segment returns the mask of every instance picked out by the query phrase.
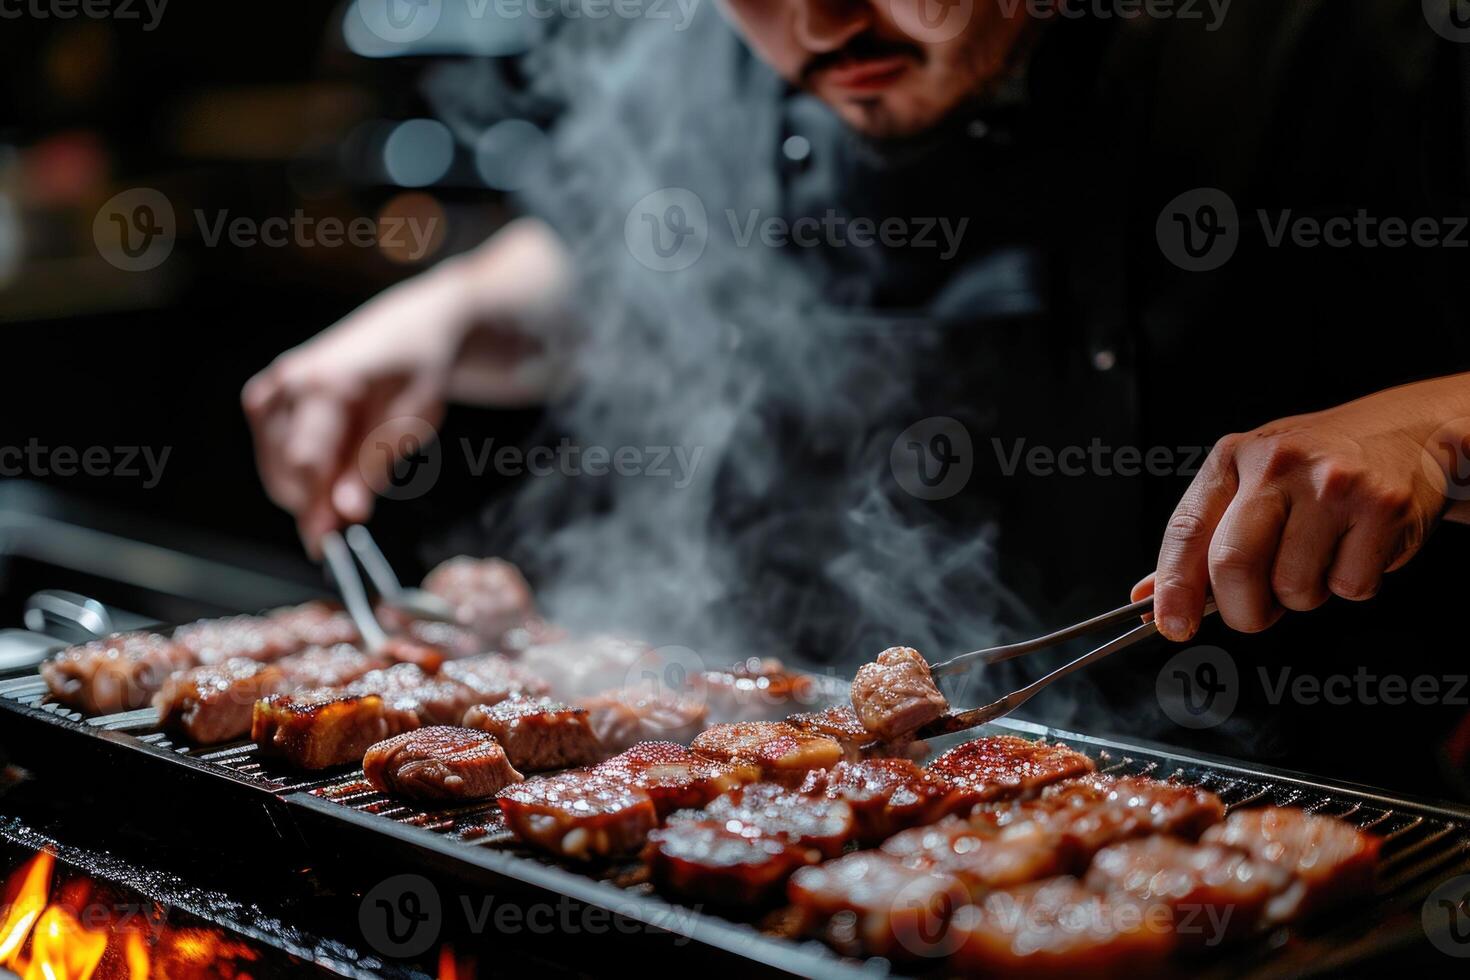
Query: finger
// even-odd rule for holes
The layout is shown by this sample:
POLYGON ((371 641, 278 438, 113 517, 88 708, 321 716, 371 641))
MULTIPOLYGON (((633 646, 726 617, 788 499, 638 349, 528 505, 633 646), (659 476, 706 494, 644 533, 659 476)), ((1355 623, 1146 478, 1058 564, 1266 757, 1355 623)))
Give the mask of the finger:
POLYGON ((263 417, 255 428, 255 446, 257 466, 268 494, 277 505, 294 514, 300 512, 308 502, 308 490, 295 471, 284 463, 283 448, 290 432, 290 411, 288 406, 280 405, 263 417))
POLYGON ((371 516, 373 510, 375 495, 355 463, 351 460, 338 476, 331 490, 331 502, 333 507, 346 523, 365 523, 371 516))
POLYGON ((1327 584, 1332 593, 1342 598, 1354 601, 1366 600, 1377 594, 1384 572, 1399 556, 1402 549, 1402 535, 1389 524, 1373 521, 1362 521, 1351 526, 1343 536, 1327 575, 1327 584))
POLYGON ((1209 549, 1209 577, 1214 598, 1222 618, 1231 628, 1244 632, 1259 632, 1275 622, 1283 612, 1270 588, 1270 577, 1288 515, 1289 501, 1285 492, 1272 484, 1261 484, 1237 493, 1219 522, 1209 549))
POLYGON ((1162 634, 1169 639, 1182 642, 1194 635, 1201 619, 1209 587, 1209 547, 1219 521, 1235 495, 1238 485, 1232 441, 1221 440, 1193 481, 1169 520, 1160 550, 1154 582, 1155 594, 1154 614, 1162 634))
MULTIPOLYGON (((1130 592, 1130 602, 1137 602, 1154 594, 1155 573, 1151 573, 1133 586, 1130 592)), ((1141 617, 1143 622, 1151 622, 1154 617, 1152 611, 1144 613, 1141 617)))
POLYGON ((284 387, 277 372, 267 368, 249 379, 241 391, 242 406, 247 416, 252 422, 262 417, 278 403, 284 391, 284 387))
POLYGON ((329 498, 332 484, 341 468, 345 437, 349 427, 348 409, 340 399, 326 394, 311 394, 299 401, 292 413, 290 429, 283 448, 284 465, 295 473, 310 498, 329 498))
POLYGON ((321 539, 328 531, 340 529, 344 524, 326 496, 316 499, 298 515, 298 530, 306 551, 313 559, 320 560, 322 554, 321 539))
POLYGON ((1327 584, 1328 573, 1337 552, 1339 541, 1344 531, 1344 520, 1339 514, 1324 506, 1304 504, 1291 508, 1284 527, 1271 575, 1272 592, 1282 606, 1293 611, 1309 611, 1325 603, 1332 596, 1327 584))

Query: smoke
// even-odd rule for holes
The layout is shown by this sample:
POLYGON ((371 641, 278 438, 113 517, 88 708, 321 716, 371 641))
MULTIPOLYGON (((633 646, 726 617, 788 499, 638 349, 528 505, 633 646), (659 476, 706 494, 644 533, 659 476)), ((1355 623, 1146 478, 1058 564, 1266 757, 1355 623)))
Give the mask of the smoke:
MULTIPOLYGON (((1001 614, 1025 615, 997 580, 990 538, 983 527, 958 536, 897 486, 888 463, 893 439, 922 412, 914 340, 908 333, 832 312, 832 286, 792 249, 740 241, 734 229, 751 215, 779 215, 777 99, 691 99, 687 94, 723 72, 756 90, 779 83, 739 63, 712 4, 703 4, 686 31, 665 21, 573 22, 536 48, 525 64, 526 98, 507 97, 498 69, 479 63, 445 64, 430 74, 428 92, 440 112, 468 142, 504 114, 533 118, 550 103, 568 102, 548 131, 549 148, 520 196, 527 210, 551 222, 573 253, 578 280, 570 297, 583 328, 576 383, 553 409, 554 426, 581 447, 682 447, 700 460, 687 487, 651 475, 532 478, 488 515, 484 524, 515 535, 510 553, 527 568, 551 617, 576 629, 611 629, 696 650, 711 664, 755 654, 833 665, 843 675, 890 644, 913 645, 935 660, 996 641, 1001 614), (669 190, 689 191, 703 210, 703 251, 688 267, 652 270, 629 226, 629 213, 651 194, 687 204, 689 197, 669 190)), ((991 687, 1014 678, 997 672, 991 687)))

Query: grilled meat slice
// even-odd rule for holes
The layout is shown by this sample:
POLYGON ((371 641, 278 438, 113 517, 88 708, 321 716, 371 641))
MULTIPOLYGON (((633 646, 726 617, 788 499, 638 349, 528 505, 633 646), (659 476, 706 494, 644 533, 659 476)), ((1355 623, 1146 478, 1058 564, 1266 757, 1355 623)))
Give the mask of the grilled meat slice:
POLYGON ((379 694, 393 710, 411 712, 419 719, 420 725, 445 725, 458 724, 468 709, 480 700, 479 694, 469 688, 450 679, 429 675, 416 665, 401 663, 388 668, 369 672, 346 686, 345 691, 351 694, 379 694))
POLYGON ((661 740, 687 743, 697 735, 703 727, 706 719, 706 707, 702 701, 671 692, 655 693, 640 689, 616 689, 580 699, 575 703, 589 713, 589 722, 600 743, 609 751, 619 751, 642 741, 661 740))
POLYGON ((758 770, 753 767, 725 763, 703 757, 678 744, 667 742, 642 742, 598 765, 596 770, 608 778, 622 781, 647 793, 651 797, 660 818, 678 809, 702 807, 726 791, 758 778, 758 770))
POLYGON ((350 615, 340 607, 321 601, 311 601, 299 605, 271 611, 266 617, 289 631, 302 647, 331 647, 341 644, 358 644, 362 639, 350 615))
MULTIPOLYGON (((1113 835, 1106 843, 1150 833, 1161 833, 1194 840, 1208 827, 1225 819, 1225 807, 1219 797, 1209 791, 1139 776, 1117 777, 1095 773, 1052 784, 1043 790, 1038 800, 1021 806, 1033 808, 1034 815, 1053 814, 1055 820, 1064 822, 1070 819, 1101 828, 1113 827, 1113 835)), ((1079 826, 1083 837, 1087 827, 1079 826)))
POLYGON ((548 698, 511 698, 492 705, 479 704, 468 708, 462 723, 465 727, 491 733, 503 747, 512 764, 523 770, 532 771, 586 765, 601 759, 604 753, 588 722, 587 711, 555 702, 548 698))
POLYGON ((393 735, 418 727, 418 718, 413 712, 393 709, 377 694, 347 694, 335 689, 321 689, 302 693, 273 695, 255 703, 251 734, 263 754, 282 758, 299 769, 315 770, 358 763, 371 745, 393 735))
POLYGON ((386 668, 389 664, 388 660, 367 654, 346 643, 341 643, 328 647, 311 647, 283 658, 273 664, 283 672, 291 689, 306 690, 322 687, 339 687, 354 681, 370 671, 386 668))
POLYGON ((930 774, 950 784, 953 789, 978 803, 1029 796, 1049 784, 1093 772, 1095 766, 1087 756, 1061 745, 1004 735, 979 738, 957 746, 942 754, 926 768, 930 774))
POLYGON ((1057 875, 1066 870, 1070 862, 1060 835, 1036 822, 1021 823, 1001 829, 950 817, 936 824, 903 831, 884 843, 880 850, 901 860, 908 866, 952 875, 964 885, 972 898, 977 900, 990 891, 1057 875))
POLYGON ((716 725, 694 737, 691 747, 700 754, 716 759, 756 766, 770 779, 797 785, 810 770, 830 768, 843 759, 842 746, 834 739, 804 732, 785 722, 747 722, 716 725))
POLYGON ((250 733, 253 708, 257 700, 285 690, 289 682, 287 676, 280 667, 245 658, 234 658, 217 664, 195 667, 170 675, 154 699, 163 726, 183 733, 195 744, 212 744, 244 737, 250 733))
POLYGON ((445 663, 440 673, 442 677, 456 682, 475 692, 478 697, 478 703, 493 704, 511 697, 540 697, 549 693, 550 685, 533 671, 501 655, 492 653, 466 657, 445 663))
POLYGON ((716 822, 688 821, 651 831, 643 856, 654 884, 663 892, 727 907, 764 905, 780 896, 791 873, 809 863, 807 851, 771 837, 742 835, 716 822))
POLYGON ((1234 811, 1224 822, 1205 831, 1200 841, 1243 850, 1259 861, 1283 868, 1293 876, 1293 884, 1272 902, 1266 913, 1272 921, 1285 921, 1310 916, 1332 906, 1368 895, 1374 887, 1382 839, 1334 818, 1315 815, 1294 808, 1264 807, 1234 811))
POLYGON ((805 933, 820 936, 845 955, 877 955, 900 961, 923 962, 948 952, 946 925, 954 911, 967 903, 967 894, 958 880, 946 874, 909 867, 893 856, 875 851, 859 851, 795 872, 788 883, 788 897, 798 913, 798 927, 805 933))
POLYGON ((363 759, 364 775, 374 787, 387 794, 431 801, 489 799, 509 784, 521 782, 525 778, 513 767, 502 747, 493 736, 471 729, 448 726, 432 726, 408 731, 375 744, 368 749, 363 759))
POLYGON ((595 768, 570 771, 553 776, 532 778, 502 790, 497 799, 510 830, 523 843, 556 856, 586 861, 632 854, 641 849, 649 832, 657 826, 658 816, 649 794, 616 775, 595 768))
POLYGON ((802 792, 848 803, 854 814, 857 841, 866 845, 876 844, 907 828, 930 823, 949 813, 955 808, 957 797, 947 783, 933 777, 908 759, 879 758, 860 761, 843 761, 831 769, 809 772, 801 787, 802 792))
POLYGON ((1190 843, 1163 835, 1129 841, 1105 848, 1095 856, 1084 880, 1089 889, 1101 892, 1125 892, 1149 905, 1162 904, 1170 910, 1173 931, 1182 945, 1212 947, 1259 930, 1267 904, 1289 886, 1291 876, 1283 869, 1254 859, 1246 853, 1219 845, 1190 843))
POLYGON ((438 673, 448 658, 442 649, 407 636, 395 635, 387 637, 377 652, 397 664, 413 665, 430 674, 438 673))
POLYGON ((582 638, 569 638, 531 646, 522 653, 519 662, 529 670, 550 681, 552 695, 571 703, 603 692, 638 687, 642 680, 639 664, 649 664, 654 649, 646 644, 606 635, 595 635, 582 638))
POLYGON ((1167 909, 1157 907, 1152 911, 1124 893, 1101 895, 1087 891, 1074 877, 1059 877, 990 893, 982 902, 960 910, 950 922, 950 939, 955 948, 951 963, 963 975, 1016 977, 1031 980, 1070 980, 1077 977, 1124 978, 1155 975, 1175 948, 1167 909))
POLYGON ((40 671, 54 699, 89 714, 108 714, 145 707, 171 673, 193 666, 196 662, 189 650, 167 637, 152 633, 137 632, 117 634, 65 649, 41 665, 40 671))
POLYGON ((726 723, 750 721, 779 720, 793 711, 813 704, 818 698, 817 686, 809 675, 790 671, 777 659, 751 657, 724 670, 706 671, 692 682, 694 689, 702 693, 712 723, 726 723))
POLYGON ((458 623, 472 630, 494 647, 507 631, 524 624, 536 614, 531 588, 519 570, 511 563, 496 558, 476 559, 461 556, 449 559, 431 570, 423 582, 423 588, 447 601, 453 609, 458 623))
POLYGON ((851 691, 852 704, 859 720, 873 735, 889 740, 903 737, 947 712, 950 706, 932 678, 928 663, 916 650, 906 647, 892 647, 880 653, 876 661, 862 666, 855 676, 851 691))
POLYGON ((894 740, 880 739, 862 725, 851 705, 837 705, 819 711, 790 715, 786 722, 806 733, 832 738, 842 745, 847 761, 855 761, 872 757, 897 757, 917 760, 927 753, 927 743, 904 737, 894 740))
POLYGON ((837 857, 854 835, 854 820, 851 808, 844 802, 803 794, 774 783, 756 783, 733 789, 713 800, 701 810, 681 811, 670 816, 669 824, 708 821, 747 837, 768 837, 814 852, 813 859, 837 857))
POLYGON ((207 665, 238 657, 268 662, 299 650, 303 645, 296 635, 284 625, 268 617, 243 615, 216 619, 205 619, 176 629, 174 639, 192 654, 197 663, 207 665))

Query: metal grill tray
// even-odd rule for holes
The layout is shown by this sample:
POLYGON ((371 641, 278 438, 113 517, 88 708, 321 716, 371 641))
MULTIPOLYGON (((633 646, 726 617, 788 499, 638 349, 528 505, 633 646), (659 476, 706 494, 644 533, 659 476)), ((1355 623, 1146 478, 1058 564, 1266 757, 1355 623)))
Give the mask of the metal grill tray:
MULTIPOLYGON (((876 976, 889 972, 887 961, 843 959, 818 942, 785 938, 770 923, 738 922, 668 902, 653 892, 635 864, 589 871, 551 862, 518 847, 501 826, 493 803, 427 811, 379 794, 364 782, 360 769, 311 778, 274 768, 250 742, 200 748, 175 743, 150 709, 89 719, 45 699, 45 684, 37 675, 0 682, 0 740, 19 761, 38 769, 58 767, 89 779, 114 780, 137 797, 151 796, 216 831, 219 819, 261 821, 249 834, 269 854, 294 845, 305 858, 376 878, 410 869, 524 901, 567 900, 600 909, 646 928, 614 936, 655 954, 673 945, 684 964, 808 976, 876 976)), ((1385 838, 1376 897, 1317 926, 1285 928, 1218 956, 1181 962, 1181 977, 1295 976, 1328 973, 1422 937, 1418 907, 1435 885, 1453 875, 1470 873, 1470 808, 1386 795, 1379 791, 1203 756, 1187 756, 1163 747, 1133 745, 1004 718, 974 734, 1012 733, 1058 740, 1090 755, 1104 772, 1167 778, 1213 791, 1232 809, 1253 805, 1287 805, 1346 820, 1385 838)))

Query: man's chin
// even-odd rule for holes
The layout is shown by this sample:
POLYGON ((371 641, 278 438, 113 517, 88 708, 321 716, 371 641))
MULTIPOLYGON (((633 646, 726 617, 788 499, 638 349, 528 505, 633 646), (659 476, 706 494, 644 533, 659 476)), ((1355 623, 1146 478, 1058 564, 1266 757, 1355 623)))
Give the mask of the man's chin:
POLYGON ((937 126, 943 118, 941 114, 915 106, 906 100, 889 94, 859 98, 844 96, 836 97, 823 93, 823 99, 845 123, 860 134, 873 139, 904 139, 921 135, 937 126))

